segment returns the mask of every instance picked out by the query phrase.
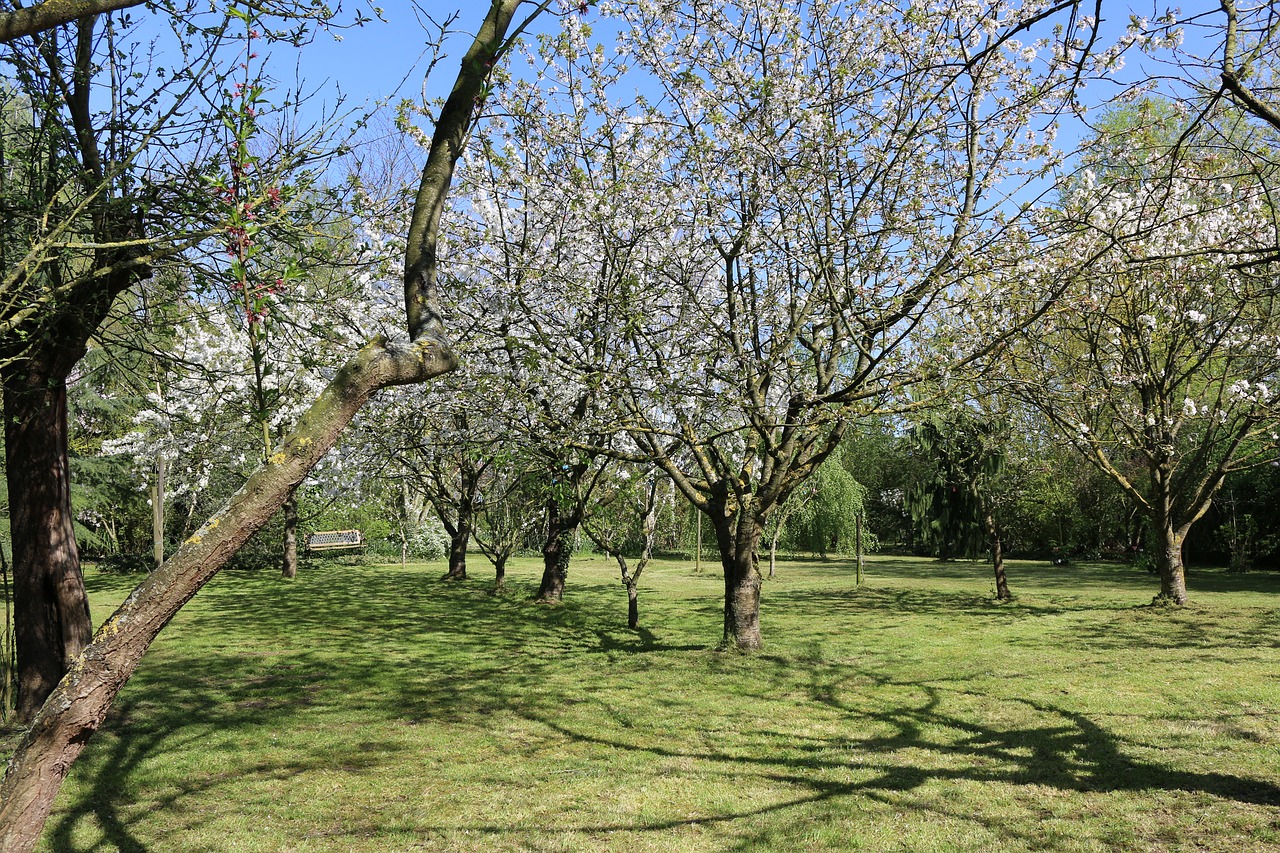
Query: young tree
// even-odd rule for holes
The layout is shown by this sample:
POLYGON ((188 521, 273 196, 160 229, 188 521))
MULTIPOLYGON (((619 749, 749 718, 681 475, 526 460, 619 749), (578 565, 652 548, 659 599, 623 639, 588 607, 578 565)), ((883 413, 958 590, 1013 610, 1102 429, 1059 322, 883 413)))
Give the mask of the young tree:
POLYGON ((501 594, 505 589, 505 571, 507 562, 519 549, 526 547, 542 522, 542 497, 536 485, 536 477, 531 471, 530 462, 515 454, 507 454, 501 464, 492 469, 492 475, 484 486, 479 501, 480 509, 474 534, 477 545, 494 566, 495 574, 494 593, 501 594))
POLYGON ((628 628, 633 630, 639 627, 638 592, 640 578, 652 557, 656 536, 659 481, 655 472, 643 478, 635 478, 629 471, 618 471, 613 480, 597 492, 596 505, 589 517, 584 519, 582 526, 594 544, 618 563, 622 583, 628 595, 628 628), (639 557, 634 566, 628 562, 626 551, 638 542, 639 557))

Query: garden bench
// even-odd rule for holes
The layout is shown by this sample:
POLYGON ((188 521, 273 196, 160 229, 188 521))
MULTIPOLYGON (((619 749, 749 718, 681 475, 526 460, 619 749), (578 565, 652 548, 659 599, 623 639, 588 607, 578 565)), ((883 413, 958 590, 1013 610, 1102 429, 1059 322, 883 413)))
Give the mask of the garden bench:
POLYGON ((309 534, 306 539, 305 548, 308 553, 322 551, 361 549, 365 546, 365 540, 360 530, 341 530, 339 531, 320 531, 309 534))

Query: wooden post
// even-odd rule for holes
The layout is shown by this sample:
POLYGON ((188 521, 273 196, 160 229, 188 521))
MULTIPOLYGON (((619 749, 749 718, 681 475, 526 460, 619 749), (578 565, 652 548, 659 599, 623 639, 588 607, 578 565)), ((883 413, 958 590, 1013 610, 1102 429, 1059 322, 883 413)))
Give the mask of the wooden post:
POLYGON ((164 561, 165 552, 164 545, 164 522, 165 479, 166 473, 164 456, 157 452, 155 467, 155 481, 151 490, 151 495, 153 511, 153 551, 155 563, 157 569, 164 561))
POLYGON ((862 513, 860 510, 855 516, 855 539, 856 567, 855 586, 859 588, 863 580, 863 552, 862 529, 862 513))
POLYGON ((702 552, 702 534, 701 511, 695 509, 695 515, 697 519, 696 549, 695 552, 695 574, 701 574, 701 566, 700 564, 702 552))

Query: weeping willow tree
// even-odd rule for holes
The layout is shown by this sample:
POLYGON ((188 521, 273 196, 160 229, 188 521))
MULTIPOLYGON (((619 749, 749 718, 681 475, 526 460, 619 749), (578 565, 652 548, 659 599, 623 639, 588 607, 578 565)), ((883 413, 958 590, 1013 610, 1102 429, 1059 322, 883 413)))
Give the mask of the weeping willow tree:
POLYGON ((858 518, 863 515, 867 489, 855 479, 844 463, 839 447, 818 469, 815 474, 806 484, 791 495, 781 509, 770 521, 765 531, 770 547, 769 577, 775 574, 777 547, 781 541, 793 549, 826 556, 829 551, 853 552, 858 545, 860 535, 862 550, 874 550, 874 538, 866 528, 859 529, 858 518))
POLYGON ((1000 419, 969 409, 962 408, 935 415, 919 423, 911 434, 911 445, 929 464, 930 475, 916 483, 906 494, 906 505, 923 543, 942 560, 979 556, 989 548, 995 572, 997 599, 1003 601, 1011 598, 1004 569, 1000 529, 996 519, 998 489, 1005 467, 1006 429, 1000 419))

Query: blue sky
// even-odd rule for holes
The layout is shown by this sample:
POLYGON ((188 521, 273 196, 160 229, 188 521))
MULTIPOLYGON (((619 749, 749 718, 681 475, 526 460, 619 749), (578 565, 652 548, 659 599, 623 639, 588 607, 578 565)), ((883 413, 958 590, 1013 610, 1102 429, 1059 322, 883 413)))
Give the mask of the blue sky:
MULTIPOLYGON (((342 90, 350 105, 358 105, 382 99, 419 98, 423 89, 423 80, 431 55, 430 43, 439 32, 405 0, 391 0, 383 5, 383 21, 375 20, 360 27, 317 33, 314 42, 297 54, 298 71, 309 88, 321 87, 324 99, 332 105, 338 90, 342 90)), ((451 26, 452 34, 444 43, 444 55, 432 73, 428 88, 429 96, 444 96, 452 83, 462 55, 470 44, 473 33, 487 10, 487 3, 434 2, 423 0, 421 7, 439 25, 453 15, 458 16, 451 26)), ((273 50, 273 63, 282 84, 292 83, 293 51, 285 46, 273 50)), ((554 17, 536 23, 545 31, 556 24, 554 17)))

